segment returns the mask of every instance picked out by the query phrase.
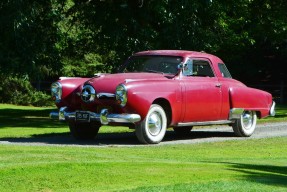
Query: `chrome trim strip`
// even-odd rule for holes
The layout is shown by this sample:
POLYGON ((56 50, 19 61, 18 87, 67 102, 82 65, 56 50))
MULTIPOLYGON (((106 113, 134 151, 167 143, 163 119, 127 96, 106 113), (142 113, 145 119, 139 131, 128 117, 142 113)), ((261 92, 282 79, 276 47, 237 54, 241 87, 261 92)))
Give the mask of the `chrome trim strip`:
POLYGON ((229 124, 234 122, 230 120, 220 120, 218 121, 214 121, 198 122, 192 122, 180 123, 179 122, 177 126, 181 127, 184 126, 193 126, 208 125, 214 125, 225 124, 229 124))
MULTIPOLYGON (((138 114, 109 114, 108 110, 106 109, 102 109, 100 114, 88 111, 82 111, 90 114, 90 121, 99 121, 103 124, 105 125, 109 123, 115 122, 116 123, 135 123, 140 121, 141 119, 140 115, 138 114)), ((59 119, 60 121, 71 120, 75 120, 76 112, 82 112, 80 111, 71 112, 67 111, 67 107, 63 107, 61 108, 60 108, 59 112, 51 112, 50 114, 50 118, 53 119, 59 119)))
POLYGON ((116 97, 115 94, 109 93, 98 93, 97 96, 97 98, 115 98, 116 97))
POLYGON ((232 108, 231 110, 230 108, 229 116, 229 120, 236 119, 240 119, 241 116, 244 111, 244 109, 242 108, 232 108))

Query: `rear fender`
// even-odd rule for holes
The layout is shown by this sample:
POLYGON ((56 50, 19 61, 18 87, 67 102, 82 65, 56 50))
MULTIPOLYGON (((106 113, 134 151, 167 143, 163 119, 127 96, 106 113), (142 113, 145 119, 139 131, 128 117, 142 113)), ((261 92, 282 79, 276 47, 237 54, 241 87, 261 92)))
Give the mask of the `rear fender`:
POLYGON ((272 99, 272 95, 268 92, 257 89, 246 87, 234 87, 229 89, 230 101, 231 110, 232 109, 239 109, 255 111, 257 112, 258 118, 262 118, 268 116, 271 107, 273 102, 272 99))

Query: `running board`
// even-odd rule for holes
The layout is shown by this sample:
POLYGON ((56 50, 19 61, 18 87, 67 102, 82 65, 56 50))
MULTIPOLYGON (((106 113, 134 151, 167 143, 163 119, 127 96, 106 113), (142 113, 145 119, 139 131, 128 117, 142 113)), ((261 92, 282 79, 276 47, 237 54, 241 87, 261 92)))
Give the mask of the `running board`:
POLYGON ((235 121, 227 120, 222 120, 218 121, 212 121, 198 122, 194 122, 178 123, 177 125, 178 127, 187 126, 197 126, 208 125, 212 125, 225 124, 229 124, 234 122, 235 121))

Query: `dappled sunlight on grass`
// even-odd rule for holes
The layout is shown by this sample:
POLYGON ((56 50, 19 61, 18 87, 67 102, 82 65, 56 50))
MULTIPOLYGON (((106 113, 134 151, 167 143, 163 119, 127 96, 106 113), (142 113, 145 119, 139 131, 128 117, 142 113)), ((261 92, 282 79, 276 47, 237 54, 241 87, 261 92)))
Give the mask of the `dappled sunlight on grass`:
POLYGON ((3 128, 33 128, 31 127, 38 128, 55 128, 61 126, 62 123, 49 119, 49 113, 53 110, 55 110, 55 108, 49 108, 27 107, 20 106, 6 105, 0 105, 0 129, 3 128))

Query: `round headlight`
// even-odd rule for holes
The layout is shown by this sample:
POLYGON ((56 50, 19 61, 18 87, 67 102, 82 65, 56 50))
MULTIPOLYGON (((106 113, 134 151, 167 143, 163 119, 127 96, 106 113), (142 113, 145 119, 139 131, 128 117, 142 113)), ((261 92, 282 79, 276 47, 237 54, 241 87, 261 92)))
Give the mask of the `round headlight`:
POLYGON ((82 90, 81 97, 81 98, 84 102, 89 103, 94 101, 96 96, 96 92, 94 88, 90 85, 85 85, 82 90))
POLYGON ((121 84, 117 86, 115 96, 116 94, 116 99, 119 104, 123 107, 126 105, 127 101, 127 89, 125 85, 121 84))
POLYGON ((51 88, 52 99, 56 102, 60 102, 61 101, 62 93, 62 87, 61 83, 57 82, 53 82, 55 83, 52 83, 51 88))

